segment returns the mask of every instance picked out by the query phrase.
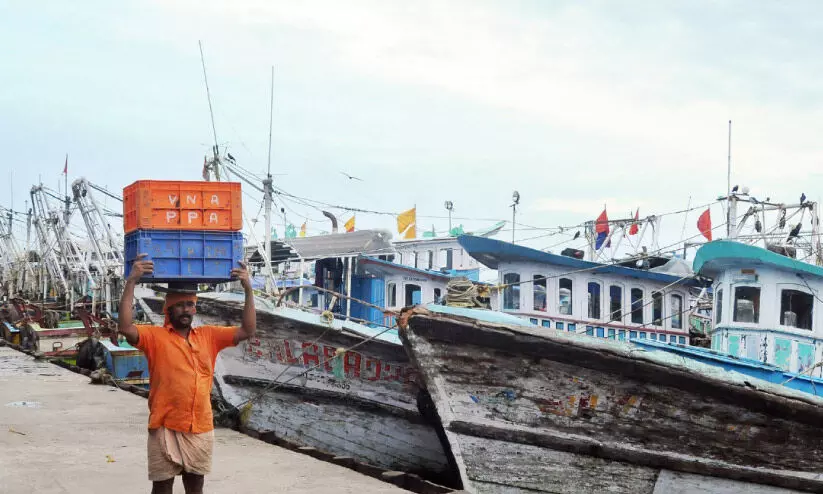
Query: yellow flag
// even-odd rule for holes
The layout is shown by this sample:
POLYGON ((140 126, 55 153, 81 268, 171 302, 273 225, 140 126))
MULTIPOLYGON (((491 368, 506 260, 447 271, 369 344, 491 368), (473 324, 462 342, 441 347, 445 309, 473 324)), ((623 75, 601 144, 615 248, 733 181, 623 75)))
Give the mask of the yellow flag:
POLYGON ((412 239, 416 238, 416 207, 399 214, 397 220, 398 233, 404 236, 405 239, 412 239))
POLYGON ((353 232, 355 229, 355 216, 352 216, 344 225, 346 232, 353 232))
POLYGON ((306 236, 306 232, 307 224, 308 223, 304 222, 301 227, 299 234, 300 237, 304 237, 306 236))

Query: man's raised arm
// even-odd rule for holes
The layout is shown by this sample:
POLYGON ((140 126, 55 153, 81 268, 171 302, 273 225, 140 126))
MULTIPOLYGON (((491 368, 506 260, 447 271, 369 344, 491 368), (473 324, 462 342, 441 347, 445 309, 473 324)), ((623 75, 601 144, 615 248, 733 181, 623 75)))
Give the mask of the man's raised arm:
POLYGON ((120 300, 118 323, 118 332, 126 337, 127 342, 131 345, 137 345, 139 338, 137 328, 133 323, 133 310, 134 288, 141 277, 145 274, 149 274, 153 272, 153 261, 143 261, 147 254, 138 254, 132 266, 131 272, 126 280, 122 296, 120 300))
POLYGON ((248 272, 245 263, 240 262, 240 268, 236 268, 231 271, 231 277, 240 281, 245 293, 245 301, 241 326, 235 334, 234 345, 251 338, 255 336, 256 330, 256 316, 254 296, 248 272))

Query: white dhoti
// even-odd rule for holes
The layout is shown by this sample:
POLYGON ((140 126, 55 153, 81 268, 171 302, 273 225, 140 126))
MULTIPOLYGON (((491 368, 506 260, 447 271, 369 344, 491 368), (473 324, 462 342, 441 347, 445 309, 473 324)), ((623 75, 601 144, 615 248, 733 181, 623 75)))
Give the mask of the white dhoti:
POLYGON ((161 427, 157 429, 148 429, 148 476, 150 481, 164 481, 186 472, 201 475, 208 474, 211 469, 214 438, 214 430, 199 434, 174 431, 161 427))

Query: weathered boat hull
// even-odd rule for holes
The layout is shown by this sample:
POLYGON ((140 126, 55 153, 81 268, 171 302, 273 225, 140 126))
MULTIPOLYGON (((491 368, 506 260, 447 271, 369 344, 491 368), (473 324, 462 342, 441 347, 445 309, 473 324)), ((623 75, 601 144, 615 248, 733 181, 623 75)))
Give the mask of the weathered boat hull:
POLYGON ((761 381, 658 352, 648 352, 620 343, 481 321, 467 317, 440 315, 419 309, 404 315, 409 323, 400 336, 427 385, 466 491, 478 493, 533 493, 784 492, 788 490, 823 492, 823 467, 817 458, 823 453, 823 431, 818 427, 823 417, 823 400, 761 381), (689 489, 672 487, 680 477, 689 489))
MULTIPOLYGON (((418 411, 418 375, 400 344, 375 338, 369 341, 349 329, 362 326, 340 321, 322 321, 319 315, 288 308, 258 309, 257 337, 241 346, 224 350, 219 356, 215 369, 215 378, 224 399, 236 407, 254 399, 248 421, 254 428, 270 430, 283 439, 384 468, 416 473, 446 483, 450 470, 438 432, 418 411)), ((198 319, 205 324, 239 324, 241 308, 234 304, 200 298, 198 302, 198 319)))

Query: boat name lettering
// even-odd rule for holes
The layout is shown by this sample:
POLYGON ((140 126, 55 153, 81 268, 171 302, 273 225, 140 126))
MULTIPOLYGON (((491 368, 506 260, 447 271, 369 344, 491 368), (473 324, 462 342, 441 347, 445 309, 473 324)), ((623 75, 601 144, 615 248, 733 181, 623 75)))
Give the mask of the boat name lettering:
POLYGON ((259 339, 249 340, 243 351, 247 358, 268 360, 288 365, 297 365, 307 368, 314 368, 326 374, 332 374, 339 381, 345 379, 359 379, 369 381, 392 381, 411 383, 418 381, 418 373, 416 369, 393 362, 383 360, 354 351, 345 351, 334 346, 318 343, 289 340, 279 340, 275 342, 263 342, 259 339))

